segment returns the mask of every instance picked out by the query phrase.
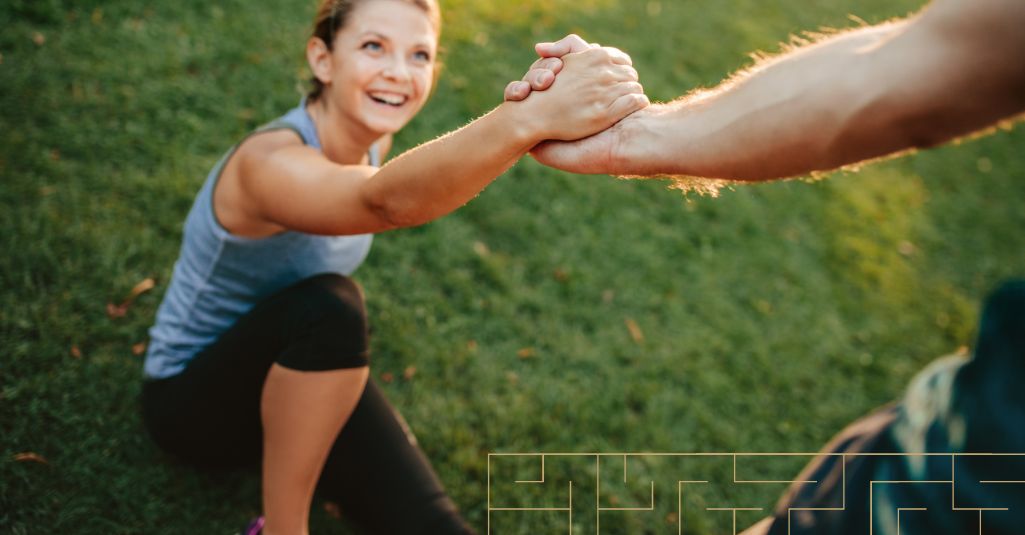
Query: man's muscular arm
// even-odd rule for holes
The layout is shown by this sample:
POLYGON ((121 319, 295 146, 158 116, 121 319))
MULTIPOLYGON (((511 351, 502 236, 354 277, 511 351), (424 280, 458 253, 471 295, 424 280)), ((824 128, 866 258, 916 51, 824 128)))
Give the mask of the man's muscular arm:
POLYGON ((979 130, 1025 111, 1025 13, 1025 3, 1020 0, 938 0, 912 18, 842 33, 769 59, 707 91, 696 92, 669 104, 655 105, 626 118, 607 131, 574 143, 544 143, 533 152, 540 162, 573 172, 644 176, 683 175, 741 180, 765 180, 829 169, 914 148, 932 146, 979 130))

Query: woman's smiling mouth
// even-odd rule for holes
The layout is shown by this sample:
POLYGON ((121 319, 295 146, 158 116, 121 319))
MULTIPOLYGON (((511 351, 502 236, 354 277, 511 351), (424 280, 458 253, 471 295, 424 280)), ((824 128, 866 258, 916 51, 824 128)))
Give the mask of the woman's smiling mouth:
POLYGON ((408 101, 409 97, 405 95, 397 93, 377 91, 371 91, 367 93, 371 99, 378 103, 395 107, 399 107, 403 105, 408 101))

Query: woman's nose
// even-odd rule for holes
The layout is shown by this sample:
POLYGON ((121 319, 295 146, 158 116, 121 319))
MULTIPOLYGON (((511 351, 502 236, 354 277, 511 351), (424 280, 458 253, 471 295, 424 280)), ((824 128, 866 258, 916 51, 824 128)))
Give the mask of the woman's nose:
POLYGON ((410 75, 409 69, 404 58, 396 57, 392 57, 384 69, 383 73, 387 78, 399 81, 405 81, 409 79, 410 75))

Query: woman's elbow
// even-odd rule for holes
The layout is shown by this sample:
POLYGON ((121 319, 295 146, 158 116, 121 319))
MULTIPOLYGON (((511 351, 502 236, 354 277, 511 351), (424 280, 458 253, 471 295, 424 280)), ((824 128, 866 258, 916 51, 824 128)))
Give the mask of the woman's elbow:
POLYGON ((376 225, 385 230, 418 226, 431 221, 430 215, 425 214, 421 203, 401 195, 385 195, 378 192, 369 192, 363 196, 363 203, 369 213, 376 221, 376 225))

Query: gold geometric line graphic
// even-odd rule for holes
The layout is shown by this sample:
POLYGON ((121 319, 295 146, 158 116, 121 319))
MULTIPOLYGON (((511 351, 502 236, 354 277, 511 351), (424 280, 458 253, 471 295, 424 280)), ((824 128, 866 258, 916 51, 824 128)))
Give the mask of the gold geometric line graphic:
POLYGON ((650 499, 651 505, 648 507, 625 507, 621 508, 617 507, 604 507, 598 506, 598 511, 653 511, 655 508, 655 497, 654 480, 651 483, 651 495, 650 499))
POLYGON ((490 535, 491 531, 491 513, 492 509, 491 504, 491 454, 489 454, 487 460, 487 486, 486 493, 488 512, 486 522, 486 533, 490 535))
POLYGON ((566 511, 568 514, 568 534, 572 535, 573 529, 572 519, 573 501, 573 482, 569 480, 568 489, 568 507, 564 508, 489 508, 488 529, 488 533, 490 533, 490 511, 531 511, 535 512, 542 511, 566 511))
POLYGON ((791 516, 794 511, 842 511, 846 509, 846 489, 847 485, 846 476, 847 454, 841 454, 841 496, 842 494, 841 505, 839 508, 787 508, 787 535, 791 534, 792 517, 791 516))
POLYGON ((970 511, 975 510, 980 511, 1008 511, 1008 508, 961 508, 956 506, 955 497, 956 486, 955 483, 956 479, 955 464, 955 458, 959 455, 955 454, 951 454, 951 475, 952 473, 951 482, 951 507, 952 511, 970 511))
MULTIPOLYGON (((528 452, 516 453, 488 453, 487 495, 488 517, 488 534, 491 534, 491 511, 565 511, 569 520, 569 533, 572 535, 573 481, 569 481, 568 490, 569 507, 509 508, 494 507, 492 497, 492 457, 523 456, 541 457, 540 479, 515 480, 515 484, 535 484, 547 482, 547 457, 594 457, 595 491, 594 513, 596 533, 601 534, 600 520, 602 511, 656 511, 654 480, 650 482, 650 503, 648 507, 601 507, 601 457, 618 457, 623 460, 623 483, 629 483, 628 457, 660 457, 693 458, 721 457, 728 462, 732 460, 732 481, 737 484, 817 484, 817 480, 752 480, 740 478, 738 457, 803 456, 813 460, 828 456, 841 458, 841 503, 839 507, 790 508, 787 512, 788 525, 792 519, 794 511, 841 511, 847 509, 846 496, 847 479, 846 474, 847 460, 859 457, 898 457, 913 458, 948 457, 951 463, 951 479, 919 480, 887 480, 869 481, 869 534, 874 535, 874 503, 876 483, 900 485, 917 484, 949 484, 951 488, 951 511, 977 511, 979 518, 979 532, 982 533, 982 519, 984 511, 1010 511, 1008 507, 957 507, 956 493, 957 487, 956 461, 958 457, 1024 457, 1025 453, 987 453, 983 452, 957 453, 846 453, 800 452, 771 453, 765 452, 704 452, 682 453, 652 452, 622 452, 612 453, 590 452, 528 452)), ((683 534, 683 484, 709 484, 707 480, 695 481, 678 480, 677 522, 679 535, 683 534)), ((977 484, 1014 484, 1025 485, 1025 480, 980 480, 977 484)), ((757 510, 753 508, 707 508, 708 511, 731 511, 734 518, 738 510, 744 511, 757 510)), ((923 511, 919 508, 898 508, 897 513, 899 530, 901 511, 923 511)), ((502 484, 506 489, 510 485, 509 478, 502 484)), ((729 476, 724 474, 724 482, 729 480, 729 476)))
POLYGON ((873 480, 869 482, 870 491, 869 496, 869 535, 874 535, 874 487, 876 483, 885 484, 912 484, 916 483, 931 484, 951 483, 953 480, 923 480, 915 481, 893 480, 873 480))
MULTIPOLYGON (((874 501, 874 486, 876 483, 885 484, 913 484, 917 483, 928 484, 939 484, 952 483, 952 480, 927 480, 909 481, 887 480, 874 480, 869 482, 870 489, 869 498, 869 519, 870 535, 874 535, 874 513, 873 509, 874 501)), ((984 511, 1008 511, 1008 508, 982 508, 978 507, 968 508, 963 508, 953 507, 953 498, 952 501, 952 511, 978 511, 980 515, 984 511)), ((898 531, 899 529, 899 513, 900 509, 898 507, 898 531)), ((906 508, 903 510, 916 510, 912 508, 906 508)))
POLYGON ((955 499, 956 485, 955 486, 956 478, 955 463, 956 457, 953 455, 951 455, 951 482, 950 480, 951 488, 951 506, 952 510, 956 510, 956 503, 955 499))
MULTIPOLYGON (((733 483, 756 483, 760 484, 771 483, 787 483, 787 484, 796 482, 803 483, 819 483, 815 480, 799 480, 801 481, 793 480, 740 480, 737 476, 737 458, 741 456, 750 456, 743 454, 733 454, 733 483)), ((843 455, 841 454, 827 454, 830 456, 843 455)))
POLYGON ((871 457, 875 456, 888 457, 949 457, 953 455, 960 457, 1000 457, 1025 456, 1025 453, 1005 453, 975 452, 945 453, 926 452, 914 453, 885 453, 873 452, 851 453, 826 453, 818 451, 816 452, 698 452, 682 453, 660 452, 516 452, 487 453, 490 456, 500 457, 513 456, 537 456, 544 455, 550 457, 592 457, 596 456, 611 457, 621 457, 625 455, 635 457, 729 457, 734 455, 755 457, 788 456, 821 457, 826 456, 858 456, 871 457))
POLYGON ((514 483, 545 483, 545 454, 541 454, 541 480, 518 480, 514 483))
POLYGON ((678 535, 682 535, 683 519, 682 501, 683 491, 683 484, 705 484, 709 483, 708 481, 698 480, 692 481, 678 481, 678 506, 677 513, 678 531, 678 535))
POLYGON ((896 535, 900 535, 900 515, 902 511, 927 511, 927 508, 897 508, 897 531, 896 535))
POLYGON ((732 515, 732 535, 737 535, 736 516, 736 511, 760 511, 764 509, 760 508, 706 508, 706 510, 711 511, 731 511, 732 515))

